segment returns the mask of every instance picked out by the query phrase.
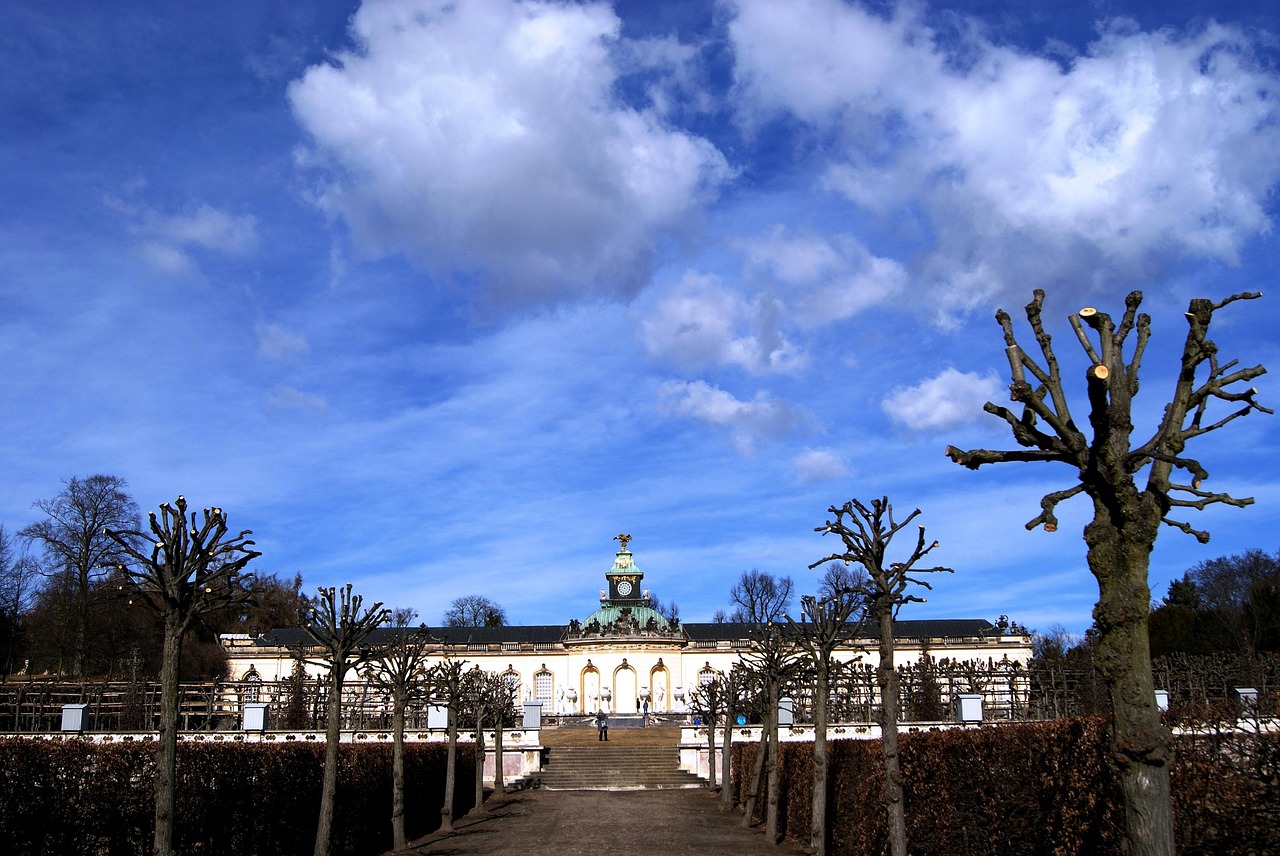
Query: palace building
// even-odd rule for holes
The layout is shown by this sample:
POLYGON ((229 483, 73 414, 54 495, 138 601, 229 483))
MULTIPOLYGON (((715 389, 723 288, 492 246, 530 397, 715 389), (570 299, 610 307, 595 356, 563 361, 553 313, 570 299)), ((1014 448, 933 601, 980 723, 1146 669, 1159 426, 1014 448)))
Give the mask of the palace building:
MULTIPOLYGON (((687 712, 690 689, 733 667, 751 647, 751 625, 732 623, 671 623, 658 612, 628 545, 630 536, 620 536, 621 546, 605 573, 596 610, 565 625, 431 628, 431 663, 447 656, 504 676, 516 689, 522 702, 540 702, 543 716, 587 715, 601 709, 616 715, 636 714, 646 706, 655 714, 687 712)), ((986 619, 899 620, 895 626, 897 665, 915 663, 926 650, 932 658, 1024 665, 1031 659, 1031 639, 1024 634, 1003 635, 986 619)), ((229 677, 234 681, 285 681, 290 675, 297 655, 310 647, 310 638, 302 628, 280 628, 256 637, 229 633, 220 638, 229 659, 229 677)), ((839 650, 836 658, 875 667, 878 656, 875 640, 865 635, 839 650)), ((397 631, 383 628, 369 640, 375 645, 397 631)), ((324 670, 322 666, 308 662, 307 669, 313 678, 324 670)))

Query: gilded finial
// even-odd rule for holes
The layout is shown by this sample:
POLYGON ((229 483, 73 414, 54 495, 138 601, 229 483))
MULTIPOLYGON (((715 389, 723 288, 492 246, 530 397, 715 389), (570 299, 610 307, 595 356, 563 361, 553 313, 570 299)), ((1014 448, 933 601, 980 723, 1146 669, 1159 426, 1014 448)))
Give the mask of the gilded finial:
POLYGON ((632 537, 628 534, 618 534, 613 540, 619 541, 621 545, 621 551, 627 551, 627 546, 632 537))

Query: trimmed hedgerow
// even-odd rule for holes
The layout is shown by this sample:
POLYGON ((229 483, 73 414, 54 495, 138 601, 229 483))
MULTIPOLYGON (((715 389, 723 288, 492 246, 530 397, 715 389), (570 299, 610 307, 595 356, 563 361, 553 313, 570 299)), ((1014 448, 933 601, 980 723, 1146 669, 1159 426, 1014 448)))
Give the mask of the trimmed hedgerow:
MULTIPOLYGON (((80 740, 39 741, 11 737, 0 741, 0 840, 9 854, 73 853, 150 854, 154 808, 153 780, 155 744, 142 741, 101 744, 80 740)), ((182 743, 178 751, 176 826, 176 846, 180 854, 307 856, 314 844, 323 761, 322 743, 283 742, 275 743, 182 743)), ((391 745, 344 745, 340 751, 338 800, 334 831, 334 852, 375 855, 390 849, 391 745)), ((406 748, 407 833, 413 837, 436 829, 443 800, 445 748, 442 744, 408 744, 406 748)), ((460 749, 458 779, 464 783, 474 776, 474 759, 468 748, 460 749)), ((457 789, 458 812, 471 808, 472 788, 457 789)))
MULTIPOLYGON (((915 856, 988 852, 1006 854, 1118 854, 1124 851, 1123 803, 1104 719, 1087 718, 903 734, 900 745, 909 848, 915 856)), ((1173 772, 1174 820, 1180 852, 1191 854, 1243 854, 1280 853, 1280 736, 1257 734, 1214 739, 1204 736, 1181 740, 1173 772)), ((886 813, 883 800, 883 770, 878 741, 833 740, 828 744, 830 853, 846 856, 878 856, 887 850, 886 813)), ((795 841, 808 840, 812 743, 783 743, 780 772, 785 833, 795 841)), ((758 746, 743 742, 734 746, 734 762, 749 772, 758 746)), ((739 798, 745 798, 749 774, 740 778, 739 798)))

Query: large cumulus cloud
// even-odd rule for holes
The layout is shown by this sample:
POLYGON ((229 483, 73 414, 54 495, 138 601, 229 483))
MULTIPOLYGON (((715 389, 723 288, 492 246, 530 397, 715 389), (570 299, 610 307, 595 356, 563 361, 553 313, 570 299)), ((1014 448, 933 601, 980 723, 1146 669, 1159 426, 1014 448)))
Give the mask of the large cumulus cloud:
POLYGON ((620 55, 632 62, 643 52, 620 49, 620 21, 607 5, 506 0, 367 0, 352 19, 350 34, 356 46, 309 70, 288 89, 293 112, 311 138, 302 160, 318 169, 316 200, 347 223, 357 244, 368 253, 400 252, 430 271, 474 273, 500 297, 514 300, 600 292, 626 293, 646 281, 655 245, 669 230, 682 226, 731 174, 724 157, 706 140, 668 125, 654 106, 623 103, 615 92, 620 55))

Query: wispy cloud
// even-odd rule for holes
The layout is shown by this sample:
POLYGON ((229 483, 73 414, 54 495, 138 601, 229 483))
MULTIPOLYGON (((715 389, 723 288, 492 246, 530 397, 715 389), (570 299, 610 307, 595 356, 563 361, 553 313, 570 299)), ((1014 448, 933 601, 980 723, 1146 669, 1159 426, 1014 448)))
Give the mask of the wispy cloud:
POLYGON ((782 400, 760 391, 750 400, 740 400, 726 390, 699 380, 695 381, 669 381, 660 388, 660 402, 662 410, 668 415, 688 418, 731 429, 735 447, 743 454, 751 454, 758 439, 778 439, 795 430, 806 422, 804 414, 782 400))
POLYGON ((198 250, 221 256, 242 257, 254 252, 258 246, 257 219, 251 215, 234 215, 224 210, 203 203, 175 213, 165 213, 152 208, 114 200, 112 206, 129 214, 132 218, 131 231, 140 238, 139 254, 158 273, 168 276, 184 276, 196 270, 198 265, 191 251, 198 250))

